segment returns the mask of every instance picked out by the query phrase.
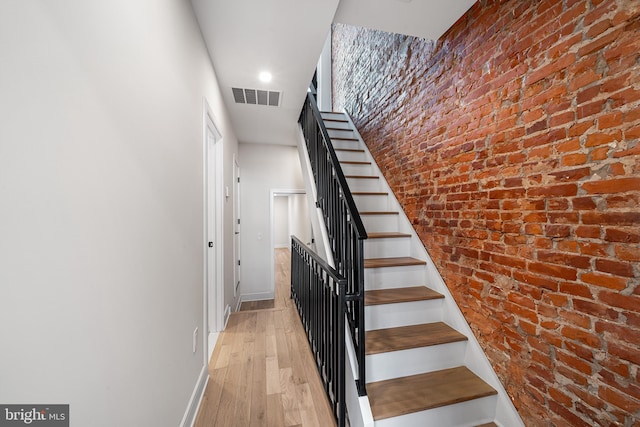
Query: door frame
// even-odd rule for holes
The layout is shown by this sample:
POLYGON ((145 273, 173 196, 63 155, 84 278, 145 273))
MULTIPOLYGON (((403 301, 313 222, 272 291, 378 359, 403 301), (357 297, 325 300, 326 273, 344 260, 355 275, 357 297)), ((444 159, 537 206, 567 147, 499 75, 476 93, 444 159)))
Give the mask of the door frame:
POLYGON ((270 189, 270 212, 269 216, 270 228, 270 291, 275 299, 275 242, 274 209, 274 201, 275 197, 286 196, 288 197, 292 195, 307 194, 306 190, 302 189, 270 189))
POLYGON ((208 339, 213 335, 214 341, 224 328, 223 256, 222 244, 223 240, 223 220, 224 194, 222 190, 223 178, 223 138, 216 125, 216 120, 205 98, 204 102, 203 135, 204 163, 203 175, 204 185, 204 231, 203 235, 204 261, 204 319, 203 330, 205 363, 208 364, 212 346, 208 339), (213 232, 213 247, 209 248, 210 235, 213 232))

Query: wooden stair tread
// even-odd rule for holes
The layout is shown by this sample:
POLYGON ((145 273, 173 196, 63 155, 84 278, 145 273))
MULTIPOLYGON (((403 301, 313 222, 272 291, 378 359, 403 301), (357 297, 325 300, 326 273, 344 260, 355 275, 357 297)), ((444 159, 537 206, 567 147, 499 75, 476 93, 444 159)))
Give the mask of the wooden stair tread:
POLYGON ((340 161, 341 164, 349 164, 366 165, 371 165, 371 162, 365 161, 340 161))
POLYGON ((412 376, 398 378, 367 384, 367 389, 374 420, 378 420, 458 403, 497 394, 495 390, 465 367, 464 366, 412 376))
POLYGON ((399 212, 395 211, 363 211, 365 212, 360 212, 360 215, 399 215, 399 212))
POLYGON ((403 266, 422 265, 426 264, 426 261, 410 257, 389 257, 387 258, 372 258, 364 260, 364 268, 392 267, 399 266, 403 266))
POLYGON ((394 288, 365 291, 365 305, 369 306, 376 305, 410 302, 437 299, 441 299, 445 296, 425 286, 415 286, 413 287, 394 288))
POLYGON ((446 324, 441 322, 430 323, 398 327, 368 331, 366 333, 366 355, 431 346, 462 341, 466 341, 467 337, 446 324))
POLYGON ((357 175, 345 175, 345 178, 358 179, 379 179, 379 176, 375 176, 357 175))
POLYGON ((411 234, 396 232, 372 232, 368 233, 368 239, 392 238, 404 238, 411 237, 411 234))
POLYGON ((334 148, 335 151, 338 151, 348 153, 357 153, 364 154, 364 150, 362 150, 358 148, 334 148))
POLYGON ((386 192, 352 192, 352 195, 371 196, 378 195, 388 195, 388 193, 386 192))

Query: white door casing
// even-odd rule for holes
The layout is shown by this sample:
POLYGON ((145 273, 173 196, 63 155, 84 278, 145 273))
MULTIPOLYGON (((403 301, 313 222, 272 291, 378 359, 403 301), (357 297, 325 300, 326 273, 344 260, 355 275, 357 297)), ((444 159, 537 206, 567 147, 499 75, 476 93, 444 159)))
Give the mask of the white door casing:
POLYGON ((205 105, 205 158, 206 162, 205 171, 205 190, 206 198, 205 207, 206 211, 205 226, 206 273, 205 278, 206 282, 205 287, 206 296, 205 301, 206 306, 205 313, 207 321, 207 333, 215 333, 221 331, 224 325, 223 320, 223 306, 224 302, 222 272, 222 224, 223 194, 221 190, 222 178, 222 136, 216 126, 212 115, 207 105, 205 105))

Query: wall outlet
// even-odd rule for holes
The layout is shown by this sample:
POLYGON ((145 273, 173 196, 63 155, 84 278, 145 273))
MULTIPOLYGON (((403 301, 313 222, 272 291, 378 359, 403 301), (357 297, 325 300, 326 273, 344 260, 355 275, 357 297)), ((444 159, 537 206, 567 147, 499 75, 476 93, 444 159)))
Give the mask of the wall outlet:
POLYGON ((197 326, 193 332, 193 341, 192 348, 194 354, 197 350, 198 336, 198 329, 197 326))

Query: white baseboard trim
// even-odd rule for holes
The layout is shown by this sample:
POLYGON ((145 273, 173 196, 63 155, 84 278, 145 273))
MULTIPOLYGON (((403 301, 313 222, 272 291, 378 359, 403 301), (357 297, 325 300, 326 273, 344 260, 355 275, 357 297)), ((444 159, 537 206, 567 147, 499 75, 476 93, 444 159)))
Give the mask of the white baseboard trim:
POLYGON ((239 297, 242 302, 249 301, 257 301, 274 299, 274 292, 272 291, 270 292, 265 292, 249 294, 243 294, 239 297))
POLYGON ((186 410, 179 427, 193 427, 195 423, 196 418, 209 377, 208 372, 208 366, 204 364, 198 379, 193 391, 186 410))

